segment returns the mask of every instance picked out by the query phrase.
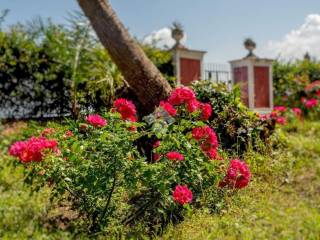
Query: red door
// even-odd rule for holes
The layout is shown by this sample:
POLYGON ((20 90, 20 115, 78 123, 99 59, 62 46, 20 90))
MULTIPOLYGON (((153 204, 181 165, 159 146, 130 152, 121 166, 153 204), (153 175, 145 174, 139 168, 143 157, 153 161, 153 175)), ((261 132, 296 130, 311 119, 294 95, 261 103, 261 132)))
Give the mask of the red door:
POLYGON ((254 106, 257 108, 269 108, 270 106, 270 99, 269 78, 269 67, 255 66, 254 69, 254 103, 255 101, 254 106))
POLYGON ((192 81, 196 80, 200 80, 201 74, 201 64, 200 60, 190 59, 185 58, 181 58, 180 61, 180 80, 181 84, 186 85, 190 85, 192 81))
POLYGON ((246 67, 236 67, 238 68, 234 68, 234 73, 233 71, 234 77, 234 83, 239 85, 240 87, 241 95, 241 99, 243 103, 247 106, 249 106, 248 86, 248 68, 246 67))

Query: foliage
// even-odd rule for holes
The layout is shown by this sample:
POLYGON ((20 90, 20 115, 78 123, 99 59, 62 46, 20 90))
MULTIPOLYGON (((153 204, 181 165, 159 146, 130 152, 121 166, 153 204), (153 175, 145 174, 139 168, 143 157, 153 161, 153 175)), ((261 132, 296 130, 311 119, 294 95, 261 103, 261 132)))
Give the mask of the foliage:
MULTIPOLYGON (((8 124, 3 124, 0 133, 0 157, 1 159, 0 166, 0 239, 58 239, 72 238, 72 233, 56 229, 51 229, 47 228, 52 215, 52 211, 56 203, 50 200, 50 190, 47 186, 35 193, 29 185, 24 184, 25 174, 24 166, 22 166, 15 161, 11 161, 7 154, 9 144, 14 141, 19 139, 23 139, 30 136, 40 128, 42 128, 41 123, 29 122, 30 123, 18 122, 8 124)), ((61 221, 61 227, 64 227, 61 221)))
POLYGON ((27 34, 17 27, 8 33, 0 32, 0 50, 1 54, 0 63, 0 96, 1 106, 4 106, 8 112, 9 117, 15 115, 19 117, 23 114, 28 115, 37 115, 44 111, 52 114, 56 111, 63 115, 67 111, 69 106, 66 104, 68 97, 68 93, 66 90, 64 80, 59 74, 66 75, 64 69, 57 71, 56 67, 57 65, 54 58, 49 58, 47 51, 43 48, 38 48, 35 42, 30 39, 27 34), (21 113, 21 109, 25 109, 25 113, 21 113), (42 83, 45 78, 46 82, 42 83), (62 107, 57 109, 57 106, 62 107), (65 105, 61 106, 63 102, 65 105))
MULTIPOLYGON (((233 170, 229 170, 224 186, 218 187, 227 171, 228 161, 222 161, 226 156, 218 147, 215 132, 205 125, 203 118, 203 103, 199 103, 200 110, 190 111, 188 107, 190 101, 195 101, 195 95, 191 89, 183 87, 175 90, 169 98, 166 106, 174 101, 176 112, 174 117, 169 115, 166 109, 161 106, 151 115, 145 118, 146 123, 136 123, 132 116, 135 112, 131 103, 122 99, 115 101, 116 108, 102 116, 96 115, 91 115, 86 118, 87 124, 80 120, 54 129, 46 129, 40 133, 41 145, 51 141, 44 139, 56 139, 59 143, 60 152, 56 149, 43 151, 34 145, 28 145, 18 154, 14 153, 21 161, 25 165, 26 179, 36 189, 49 184, 52 188, 51 197, 61 203, 70 202, 74 211, 78 214, 77 228, 89 233, 122 231, 121 226, 145 226, 147 233, 158 233, 169 223, 175 223, 181 221, 185 215, 194 209, 204 206, 212 206, 212 211, 216 210, 216 204, 223 202, 224 194, 237 188, 244 188, 250 180, 250 173, 245 163, 238 164, 233 170), (31 147, 43 156, 26 162, 24 157, 31 147), (238 185, 238 165, 246 172, 246 178, 241 180, 238 185)), ((8 153, 12 154, 12 146, 8 153)))
MULTIPOLYGON (((112 101, 115 97, 116 89, 123 85, 123 77, 103 47, 97 40, 86 18, 78 14, 69 15, 69 25, 56 25, 49 20, 45 21, 39 18, 25 24, 18 24, 0 32, 0 51, 1 55, 0 62, 0 102, 2 118, 28 118, 65 116, 72 114, 76 117, 82 112, 96 110, 110 106, 112 101)), ((152 46, 142 46, 147 55, 164 74, 172 85, 174 85, 173 68, 171 61, 172 57, 170 51, 163 51, 152 46)))
POLYGON ((302 109, 305 117, 309 117, 315 119, 320 115, 315 114, 317 108, 309 108, 305 106, 306 101, 313 98, 318 99, 320 93, 316 83, 320 78, 320 63, 315 60, 305 59, 300 61, 292 62, 282 62, 276 61, 274 64, 273 76, 274 88, 275 104, 292 108, 297 107, 302 109))
MULTIPOLYGON (((223 196, 226 200, 209 206, 209 209, 201 209, 187 215, 185 220, 179 224, 170 226, 165 230, 164 235, 149 237, 160 239, 190 239, 223 238, 227 235, 231 239, 271 239, 304 238, 316 239, 320 234, 318 204, 320 198, 318 190, 319 184, 319 146, 320 126, 317 122, 306 121, 302 123, 296 122, 283 127, 287 130, 278 129, 273 141, 275 145, 272 151, 257 153, 249 151, 245 157, 250 166, 253 176, 249 187, 237 194, 223 196)), ((0 238, 5 239, 86 239, 87 237, 79 233, 79 229, 74 229, 67 227, 70 223, 79 221, 79 217, 70 220, 69 211, 49 200, 50 188, 46 187, 40 191, 31 193, 30 185, 23 184, 24 175, 23 171, 24 167, 14 161, 6 155, 7 147, 16 140, 27 138, 36 133, 40 134, 45 127, 60 129, 63 133, 68 126, 50 122, 45 124, 33 122, 26 123, 4 124, 0 135, 1 162, 0 163, 0 238)), ((149 239, 142 228, 134 229, 128 225, 122 231, 131 231, 127 238, 136 239, 149 239)), ((119 239, 121 234, 117 232, 113 235, 109 234, 104 238, 113 239, 119 239)), ((218 198, 223 197, 217 193, 218 198)))
POLYGON ((142 47, 144 51, 148 57, 156 66, 159 70, 164 76, 165 77, 172 87, 176 87, 176 79, 174 73, 174 69, 172 61, 173 57, 171 51, 157 48, 155 45, 142 45, 142 47))
POLYGON ((319 122, 304 121, 291 123, 284 127, 278 129, 273 142, 278 144, 274 146, 272 152, 263 152, 263 154, 248 152, 245 158, 250 162, 251 169, 254 177, 249 187, 241 195, 233 196, 223 213, 213 215, 207 210, 198 211, 179 225, 171 226, 165 234, 155 239, 167 240, 172 239, 178 240, 189 239, 226 239, 234 240, 239 239, 255 240, 274 239, 319 239, 320 232, 318 204, 320 197, 318 189, 320 185, 319 165, 320 141, 320 126, 319 122))
POLYGON ((88 26, 80 17, 75 16, 71 18, 70 27, 54 24, 50 21, 45 22, 41 19, 37 19, 25 25, 19 24, 13 26, 5 32, 1 31, 1 47, 2 55, 0 72, 2 76, 1 81, 2 105, 10 113, 6 114, 8 118, 35 117, 46 115, 45 117, 68 115, 72 111, 75 115, 81 108, 86 109, 90 106, 96 108, 109 103, 114 93, 115 88, 121 83, 122 77, 104 49, 97 43, 88 26))
POLYGON ((81 107, 85 109, 91 106, 95 108, 110 102, 115 88, 121 83, 122 78, 119 72, 105 51, 94 39, 88 26, 79 20, 73 25, 69 27, 58 25, 38 19, 24 25, 20 24, 14 26, 5 32, 1 32, 1 52, 0 67, 1 81, 0 85, 2 106, 9 111, 7 118, 28 117, 37 117, 45 114, 45 117, 69 115, 72 110, 76 115, 81 107))
POLYGON ((269 138, 273 131, 274 127, 274 123, 267 121, 263 121, 258 118, 257 114, 248 110, 242 103, 240 99, 240 93, 238 88, 233 88, 230 93, 225 84, 216 84, 209 81, 199 81, 194 83, 193 87, 197 95, 198 99, 204 102, 209 102, 213 108, 213 113, 210 119, 210 126, 216 130, 219 134, 219 139, 223 148, 235 152, 240 155, 246 151, 250 147, 257 149, 262 141, 264 145, 267 143, 269 138))

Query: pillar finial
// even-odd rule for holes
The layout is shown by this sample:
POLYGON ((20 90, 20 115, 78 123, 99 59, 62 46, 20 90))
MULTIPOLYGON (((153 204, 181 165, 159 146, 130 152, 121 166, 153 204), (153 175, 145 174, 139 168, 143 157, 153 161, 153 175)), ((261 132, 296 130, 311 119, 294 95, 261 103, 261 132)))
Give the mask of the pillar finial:
POLYGON ((182 24, 177 21, 175 21, 170 28, 171 28, 171 35, 172 37, 176 42, 173 48, 184 48, 186 47, 181 44, 181 40, 183 39, 184 35, 184 30, 182 24))
POLYGON ((250 38, 246 38, 244 41, 244 43, 243 43, 245 48, 249 51, 248 55, 245 57, 256 57, 256 56, 253 52, 256 47, 256 43, 250 38))

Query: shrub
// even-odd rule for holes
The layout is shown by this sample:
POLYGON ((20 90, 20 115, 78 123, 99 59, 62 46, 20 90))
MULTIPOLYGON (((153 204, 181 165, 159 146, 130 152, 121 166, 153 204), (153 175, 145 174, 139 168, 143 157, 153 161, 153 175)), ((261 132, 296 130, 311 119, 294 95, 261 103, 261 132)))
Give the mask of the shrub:
POLYGON ((166 50, 160 49, 153 45, 142 45, 142 47, 144 51, 148 57, 156 66, 159 70, 164 76, 172 87, 176 87, 176 80, 174 72, 174 67, 172 61, 173 58, 172 53, 170 50, 166 50))
POLYGON ((209 124, 218 133, 219 140, 223 148, 232 151, 236 151, 239 155, 245 152, 247 148, 252 146, 257 149, 260 139, 263 143, 267 143, 270 136, 274 129, 274 124, 270 121, 264 121, 258 118, 257 114, 248 110, 242 103, 240 97, 240 93, 238 87, 229 91, 225 84, 216 84, 209 81, 197 81, 192 86, 196 93, 198 99, 203 102, 210 103, 212 107, 212 114, 209 120, 209 124))
POLYGON ((6 31, 0 32, 0 52, 2 56, 0 60, 0 98, 1 106, 5 106, 5 112, 4 117, 9 118, 44 117, 52 117, 70 115, 72 111, 76 114, 81 110, 85 110, 90 107, 99 108, 102 104, 107 105, 111 100, 114 94, 114 89, 122 83, 122 77, 106 52, 100 44, 96 43, 87 26, 80 21, 75 24, 70 28, 40 20, 24 25, 20 24, 12 27, 6 31))
MULTIPOLYGON (((27 24, 17 24, 4 31, 0 30, 0 107, 0 118, 41 118, 67 116, 72 114, 76 117, 81 113, 94 109, 98 111, 103 108, 110 107, 118 89, 123 86, 123 77, 103 47, 96 39, 86 19, 78 15, 72 15, 68 26, 54 24, 50 21, 45 21, 41 19, 34 20, 27 24)), ((172 58, 171 52, 161 50, 151 46, 142 46, 147 55, 167 78, 172 85, 174 85, 172 58)))
POLYGON ((302 106, 301 108, 297 107, 289 108, 290 107, 280 106, 275 106, 273 110, 270 114, 260 115, 260 119, 263 120, 268 121, 272 121, 277 124, 281 125, 285 125, 289 122, 301 121, 306 117, 312 118, 314 119, 318 119, 320 115, 319 101, 318 99, 314 99, 310 98, 312 99, 307 99, 302 101, 302 106))
POLYGON ((318 102, 320 97, 319 85, 320 73, 320 63, 314 60, 305 59, 305 60, 287 63, 275 61, 274 65, 273 78, 274 79, 275 103, 277 105, 285 106, 289 108, 299 108, 302 110, 303 116, 309 118, 313 119, 317 119, 319 116, 318 102))
MULTIPOLYGON (((248 184, 249 178, 249 171, 246 165, 237 160, 237 167, 231 166, 225 174, 229 161, 224 161, 226 154, 220 149, 215 131, 207 125, 209 121, 203 121, 203 103, 197 100, 195 95, 191 89, 183 87, 174 90, 170 98, 152 114, 146 117, 144 123, 131 121, 131 117, 135 117, 135 108, 130 101, 123 99, 116 101, 112 110, 102 115, 92 115, 86 118, 87 124, 82 121, 72 122, 63 127, 55 129, 46 129, 41 133, 39 138, 33 137, 42 141, 36 152, 40 157, 24 163, 28 178, 36 186, 50 185, 52 189, 52 196, 63 202, 68 201, 80 215, 78 223, 90 232, 118 230, 120 226, 127 225, 137 226, 142 224, 150 232, 161 230, 163 226, 171 222, 181 221, 186 213, 192 209, 204 206, 213 206, 222 199, 223 194, 217 194, 225 191, 217 185, 224 179, 226 189, 242 188, 248 184), (189 111, 188 106, 191 101, 198 101, 196 110, 189 111), (173 117, 167 110, 168 106, 175 109, 177 114, 173 117), (47 146, 46 142, 54 142, 58 141, 58 146, 47 146), (246 178, 238 184, 237 179, 241 179, 242 175, 246 178), (236 184, 230 184, 236 180, 236 184)), ((21 145, 16 143, 11 147, 19 152, 21 145)), ((24 144, 21 152, 30 151, 24 144)))

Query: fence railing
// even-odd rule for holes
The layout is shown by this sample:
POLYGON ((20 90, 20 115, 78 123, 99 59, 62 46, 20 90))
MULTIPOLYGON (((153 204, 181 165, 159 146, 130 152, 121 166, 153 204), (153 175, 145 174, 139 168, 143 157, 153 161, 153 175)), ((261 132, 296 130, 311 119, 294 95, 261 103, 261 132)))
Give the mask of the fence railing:
POLYGON ((210 80, 216 83, 225 83, 229 88, 231 87, 232 77, 230 66, 228 64, 210 63, 204 63, 204 76, 205 80, 210 80))

